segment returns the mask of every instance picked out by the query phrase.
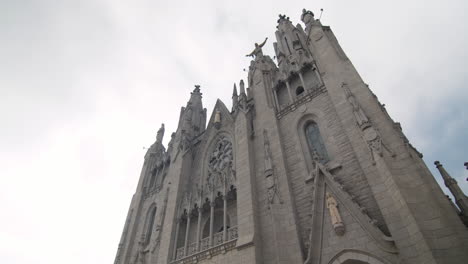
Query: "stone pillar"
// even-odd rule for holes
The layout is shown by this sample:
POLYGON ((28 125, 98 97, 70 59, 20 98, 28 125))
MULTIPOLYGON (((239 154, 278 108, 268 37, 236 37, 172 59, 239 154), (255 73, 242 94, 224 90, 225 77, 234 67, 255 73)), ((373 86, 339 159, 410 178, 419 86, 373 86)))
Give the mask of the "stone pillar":
POLYGON ((308 90, 305 85, 305 83, 301 72, 299 72, 299 76, 303 87, 305 92, 307 90, 308 90))
POLYGON ((177 245, 179 233, 180 221, 181 219, 178 217, 176 220, 176 230, 174 242, 173 251, 173 260, 175 260, 177 256, 177 245))
MULTIPOLYGON (((200 249, 200 238, 201 228, 202 212, 202 207, 200 207, 198 209, 198 215, 197 232, 197 243, 196 248, 198 252, 200 249)), ((201 206, 201 202, 200 205, 201 206)))
POLYGON ((213 246, 213 234, 214 216, 214 208, 215 204, 214 200, 210 202, 210 227, 209 232, 210 230, 209 237, 209 245, 212 246, 213 246))
POLYGON ((188 212, 187 217, 186 230, 185 234, 184 249, 184 254, 186 257, 188 253, 189 239, 190 223, 190 212, 188 212))
POLYGON ((223 242, 226 242, 227 240, 227 200, 226 193, 223 198, 223 242))
POLYGON ((287 87, 288 93, 290 100, 290 104, 292 104, 294 102, 291 92, 290 86, 288 81, 285 82, 287 87))
POLYGON ((276 108, 279 112, 280 109, 281 111, 280 106, 277 95, 277 91, 275 90, 274 90, 273 91, 274 100, 276 104, 276 108))

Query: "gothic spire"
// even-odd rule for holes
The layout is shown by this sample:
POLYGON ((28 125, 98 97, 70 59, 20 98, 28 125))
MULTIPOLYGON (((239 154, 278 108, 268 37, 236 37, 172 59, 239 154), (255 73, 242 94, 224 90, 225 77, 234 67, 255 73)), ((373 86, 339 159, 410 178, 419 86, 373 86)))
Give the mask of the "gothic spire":
POLYGON ((236 84, 234 83, 233 91, 232 100, 232 110, 234 111, 236 109, 238 102, 238 96, 236 84))
POLYGON ((468 225, 468 197, 466 196, 458 185, 457 181, 449 175, 442 165, 439 161, 435 161, 434 163, 439 171, 443 179, 446 186, 450 191, 453 195, 455 199, 455 203, 456 203, 460 210, 461 217, 465 224, 466 225, 468 225))
POLYGON ((187 137, 192 137, 197 135, 205 129, 206 115, 206 109, 203 108, 202 98, 202 94, 200 91, 200 85, 195 85, 194 89, 191 93, 191 95, 186 107, 182 109, 182 111, 180 123, 181 127, 187 137))
POLYGON ((243 93, 245 96, 245 87, 244 82, 241 78, 240 83, 240 92, 241 96, 243 93))

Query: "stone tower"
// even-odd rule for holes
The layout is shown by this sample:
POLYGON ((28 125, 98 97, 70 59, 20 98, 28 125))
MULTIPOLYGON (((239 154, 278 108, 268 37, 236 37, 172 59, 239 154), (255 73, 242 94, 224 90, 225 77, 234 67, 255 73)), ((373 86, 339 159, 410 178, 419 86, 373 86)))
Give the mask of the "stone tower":
POLYGON ((181 109, 178 127, 166 149, 162 144, 164 125, 158 132, 156 141, 147 152, 136 192, 133 197, 115 260, 116 264, 189 263, 295 263, 328 264, 466 263, 468 256, 468 231, 421 158, 421 154, 408 142, 399 123, 394 122, 377 98, 363 81, 342 49, 330 28, 321 24, 311 11, 303 10, 301 19, 305 26, 293 25, 288 16, 280 15, 277 24, 275 48, 277 63, 261 51, 267 40, 260 44, 255 44, 247 80, 234 85, 231 111, 218 99, 207 124, 200 86, 195 87, 186 106, 181 109))

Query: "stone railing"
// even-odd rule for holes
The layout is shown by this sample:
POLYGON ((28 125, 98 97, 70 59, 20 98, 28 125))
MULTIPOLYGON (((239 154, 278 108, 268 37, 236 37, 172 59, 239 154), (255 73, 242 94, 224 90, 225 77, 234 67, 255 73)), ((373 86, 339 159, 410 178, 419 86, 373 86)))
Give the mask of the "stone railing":
POLYGON ((238 237, 238 230, 237 226, 236 226, 229 228, 227 231, 227 241, 234 240, 232 239, 237 239, 238 237))
POLYGON ((209 248, 209 237, 202 239, 201 242, 200 249, 201 251, 205 250, 209 248))
POLYGON ((171 263, 196 263, 201 260, 227 251, 235 247, 236 241, 238 237, 238 227, 234 226, 227 229, 227 242, 224 241, 223 236, 223 232, 219 232, 213 235, 213 246, 210 247, 210 240, 208 236, 200 241, 200 252, 197 251, 197 243, 192 243, 188 245, 187 256, 185 256, 185 248, 183 247, 176 249, 176 260, 171 263))
POLYGON ((196 242, 191 244, 188 247, 187 255, 191 255, 197 252, 197 244, 196 242))
POLYGON ((223 243, 223 232, 219 232, 213 235, 213 246, 216 246, 223 243))
POLYGON ((237 240, 232 240, 210 248, 206 250, 201 251, 197 253, 171 262, 171 264, 193 264, 198 263, 203 260, 208 259, 212 257, 217 255, 222 254, 235 248, 237 240))
POLYGON ((184 257, 185 255, 185 247, 180 247, 182 248, 178 248, 176 251, 176 259, 180 259, 184 257))
POLYGON ((298 107, 299 106, 305 103, 310 101, 314 98, 321 94, 326 92, 325 86, 323 85, 305 91, 307 92, 294 100, 296 101, 290 103, 290 104, 283 106, 281 106, 281 108, 276 114, 277 119, 280 119, 285 115, 290 112, 291 112, 295 111, 298 107))

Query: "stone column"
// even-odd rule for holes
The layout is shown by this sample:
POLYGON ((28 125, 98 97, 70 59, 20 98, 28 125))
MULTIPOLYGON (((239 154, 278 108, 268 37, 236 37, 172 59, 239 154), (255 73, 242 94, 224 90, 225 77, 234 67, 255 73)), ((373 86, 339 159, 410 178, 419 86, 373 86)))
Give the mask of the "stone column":
POLYGON ((223 198, 223 242, 226 242, 227 240, 227 200, 226 193, 223 198))
POLYGON ((276 108, 279 112, 280 109, 281 111, 280 106, 277 95, 277 91, 275 90, 274 90, 273 91, 274 100, 276 104, 276 108))
MULTIPOLYGON (((197 251, 200 251, 200 237, 201 229, 202 213, 202 207, 200 207, 198 209, 198 215, 197 232, 197 243, 196 247, 197 251)), ((200 205, 201 206, 201 202, 200 205)))
POLYGON ((184 254, 186 257, 188 253, 189 239, 190 223, 191 216, 190 218, 190 212, 188 212, 187 217, 186 230, 185 234, 184 249, 184 254))
POLYGON ((181 219, 178 217, 176 220, 176 230, 174 242, 173 251, 173 260, 175 260, 177 256, 177 245, 179 232, 180 222, 181 219))
POLYGON ((287 87, 288 93, 290 100, 290 104, 292 104, 294 102, 291 92, 290 86, 288 81, 285 82, 287 87))
POLYGON ((308 90, 305 85, 305 83, 301 72, 299 72, 299 76, 303 87, 305 92, 307 90, 308 90))
POLYGON ((212 246, 213 246, 213 233, 214 215, 214 208, 215 204, 214 200, 210 202, 210 222, 209 245, 212 246))

